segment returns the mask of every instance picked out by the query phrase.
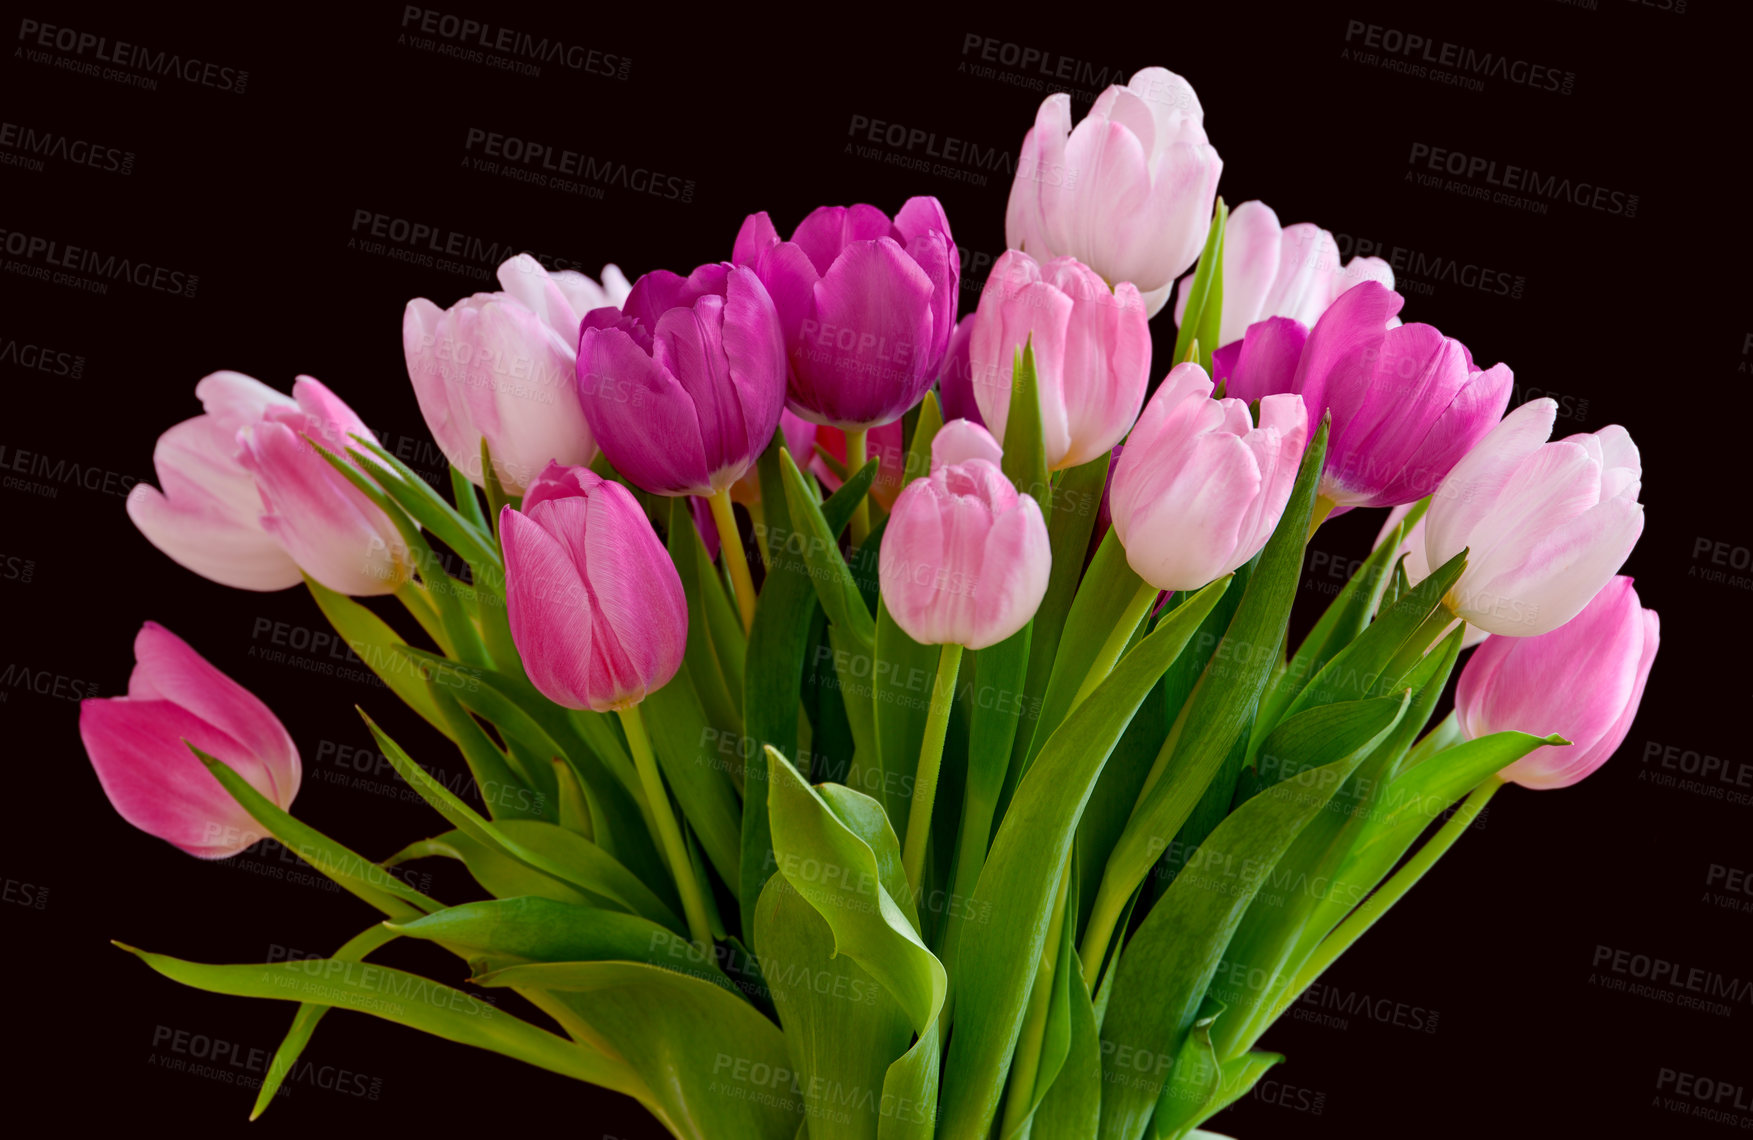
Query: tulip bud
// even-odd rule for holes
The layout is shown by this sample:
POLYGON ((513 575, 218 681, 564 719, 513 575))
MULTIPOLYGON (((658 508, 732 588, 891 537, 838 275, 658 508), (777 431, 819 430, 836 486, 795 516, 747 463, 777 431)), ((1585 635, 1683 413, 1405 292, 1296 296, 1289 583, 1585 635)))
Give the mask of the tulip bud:
POLYGON ((895 421, 920 400, 936 377, 956 322, 960 266, 947 218, 935 197, 914 197, 892 219, 873 206, 819 207, 800 223, 789 242, 781 242, 767 213, 750 214, 736 240, 733 263, 754 268, 767 288, 780 315, 789 357, 788 406, 805 420, 859 432, 895 421))
POLYGON ((89 698, 81 702, 79 725, 84 746, 107 797, 120 815, 132 825, 201 858, 218 859, 238 854, 265 836, 262 828, 189 749, 191 744, 230 767, 253 788, 282 809, 289 809, 300 785, 301 765, 297 749, 284 727, 263 702, 209 663, 178 637, 154 622, 146 622, 135 639, 135 662, 125 698, 89 698))
POLYGON ((680 667, 686 643, 687 607, 679 575, 631 492, 585 468, 551 465, 530 487, 520 510, 504 507, 500 522, 506 569, 506 599, 510 630, 528 676, 539 691, 563 707, 604 712, 628 708, 667 683, 680 667))
POLYGON ((1258 427, 1252 421, 1247 404, 1238 398, 1211 399, 1213 384, 1202 368, 1191 362, 1174 367, 1146 406, 1114 468, 1108 497, 1112 523, 1133 570, 1160 590, 1194 590, 1235 569, 1258 553, 1277 526, 1289 499, 1309 429, 1303 404, 1297 395, 1269 395, 1260 401, 1258 427))
POLYGON ((1551 632, 1576 617, 1625 562, 1643 529, 1640 456, 1627 431, 1618 425, 1548 443, 1558 408, 1552 399, 1542 398, 1516 408, 1455 465, 1435 494, 1425 519, 1427 564, 1438 567, 1466 547, 1469 561, 1446 601, 1461 618, 1492 633, 1522 638, 1551 632))
POLYGON ((996 463, 975 458, 935 467, 929 476, 909 483, 897 499, 881 544, 878 569, 884 603, 902 630, 921 644, 954 644, 978 650, 1008 638, 1032 619, 1046 591, 1051 554, 1042 512, 1033 498, 1019 495, 996 463))
POLYGON ((753 271, 719 263, 700 266, 687 279, 666 271, 649 272, 636 282, 621 310, 603 308, 586 315, 579 343, 577 377, 584 413, 599 444, 617 471, 639 486, 656 494, 709 496, 729 488, 747 472, 772 439, 785 396, 784 340, 774 303, 753 271))
POLYGON ((1642 608, 1630 577, 1616 576, 1576 616, 1548 633, 1530 637, 1492 638, 1476 651, 1461 674, 1456 694, 1457 721, 1469 740, 1507 729, 1542 735, 1555 733, 1572 742, 1569 747, 1538 749, 1498 773, 1501 779, 1537 789, 1566 787, 1579 781, 1604 764, 1624 740, 1638 708, 1659 642, 1659 620, 1655 611, 1642 608))
POLYGON ((410 575, 410 554, 391 519, 311 446, 313 442, 338 455, 359 444, 354 437, 371 438, 371 432, 351 409, 316 379, 301 375, 292 388, 295 405, 276 404, 268 407, 260 421, 245 427, 237 436, 242 449, 239 462, 253 477, 263 505, 262 525, 276 538, 306 574, 333 591, 358 596, 393 593, 410 575))
POLYGON ((498 272, 506 292, 474 294, 443 311, 424 297, 408 302, 402 328, 405 358, 421 411, 431 432, 448 460, 482 486, 481 441, 487 440, 499 481, 511 494, 520 494, 549 461, 581 465, 593 459, 597 448, 579 400, 575 377, 576 351, 581 315, 572 302, 607 304, 608 292, 578 273, 550 274, 527 254, 505 261, 498 272))
POLYGON ((1047 463, 1051 471, 1078 465, 1103 454, 1124 438, 1138 415, 1148 385, 1151 345, 1148 318, 1136 287, 1124 281, 1112 289, 1092 270, 1070 257, 1041 264, 1025 252, 1009 250, 998 259, 984 289, 974 319, 970 355, 974 394, 983 420, 1002 439, 1007 422, 1014 360, 1026 342, 1031 342, 1047 463))
MULTIPOLYGON (((1338 295, 1366 280, 1376 281, 1391 290, 1395 282, 1391 266, 1377 257, 1355 258, 1341 267, 1338 246, 1331 232, 1307 222, 1282 228, 1275 212, 1261 201, 1248 201, 1235 208, 1228 217, 1224 231, 1222 265, 1222 315, 1218 345, 1228 345, 1242 338, 1252 324, 1273 317, 1289 318, 1305 326, 1313 326, 1338 295)), ((1193 278, 1184 276, 1178 289, 1175 312, 1177 326, 1181 323, 1193 278)))
POLYGON ((1324 411, 1332 415, 1328 448, 1318 494, 1342 508, 1392 506, 1413 502, 1431 493, 1454 464, 1499 420, 1509 399, 1513 376, 1506 364, 1479 371, 1465 346, 1426 324, 1390 325, 1404 299, 1372 279, 1342 293, 1305 335, 1299 323, 1279 316, 1252 325, 1241 342, 1214 356, 1214 370, 1226 383, 1226 393, 1249 401, 1270 393, 1295 392, 1302 396, 1310 418, 1310 432, 1324 411))
POLYGON ((1205 136, 1202 107, 1187 81, 1161 67, 1138 71, 1126 87, 1110 86, 1095 101, 1088 115, 1072 130, 1070 96, 1060 93, 1046 98, 1021 149, 1006 214, 1007 244, 1042 260, 1073 256, 1112 283, 1132 282, 1140 292, 1148 315, 1154 315, 1166 303, 1176 279, 1198 259, 1210 226, 1222 161, 1205 136))
POLYGON ((262 522, 262 500, 247 468, 239 461, 237 435, 242 428, 261 419, 270 407, 294 407, 294 400, 241 373, 220 371, 203 378, 194 389, 206 412, 176 425, 160 435, 152 457, 162 490, 143 483, 132 488, 125 503, 130 519, 152 544, 182 566, 220 584, 236 588, 264 591, 284 589, 301 581, 298 565, 262 522))

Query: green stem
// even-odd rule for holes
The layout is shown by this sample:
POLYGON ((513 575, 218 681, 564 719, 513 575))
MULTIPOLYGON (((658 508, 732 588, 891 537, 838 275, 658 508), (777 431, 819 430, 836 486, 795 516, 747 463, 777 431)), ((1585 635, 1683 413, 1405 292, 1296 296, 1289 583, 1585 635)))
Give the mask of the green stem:
MULTIPOLYGON (((862 469, 867 461, 867 436, 865 430, 844 430, 846 461, 846 478, 849 479, 862 469)), ((853 546, 861 546, 869 533, 868 495, 859 499, 855 507, 850 523, 850 538, 853 546)))
POLYGON ((942 644, 908 816, 903 853, 903 867, 910 887, 916 898, 921 892, 924 859, 930 832, 930 824, 941 764, 945 735, 952 706, 956 679, 963 647, 957 643, 942 644))
POLYGON ((1046 1023, 1050 1010, 1055 964, 1063 929, 1069 882, 1069 857, 1063 865, 1048 933, 1030 992, 1026 1015, 1013 1056, 1013 1065, 999 1137, 1012 1137, 1027 1121, 1037 1079, 1046 1023))
POLYGON ((1135 594, 1098 653, 1067 711, 1068 717, 1112 671, 1125 651, 1138 626, 1159 594, 1158 589, 1150 583, 1140 580, 1135 594))
POLYGON ((624 728, 640 781, 657 826, 658 836, 681 896, 690 935, 703 951, 710 953, 714 945, 700 884, 695 876, 686 846, 672 810, 657 764, 639 705, 634 705, 617 711, 624 728))
POLYGON ((1431 839, 1393 875, 1329 933, 1305 962, 1257 1032, 1245 1038, 1249 1044, 1274 1021, 1347 949, 1368 930, 1426 874, 1437 861, 1471 825, 1489 800, 1504 783, 1493 774, 1472 791, 1431 839))
POLYGON ((727 487, 711 495, 708 500, 720 541, 722 554, 731 577, 732 584, 745 634, 751 631, 754 618, 756 594, 727 487))

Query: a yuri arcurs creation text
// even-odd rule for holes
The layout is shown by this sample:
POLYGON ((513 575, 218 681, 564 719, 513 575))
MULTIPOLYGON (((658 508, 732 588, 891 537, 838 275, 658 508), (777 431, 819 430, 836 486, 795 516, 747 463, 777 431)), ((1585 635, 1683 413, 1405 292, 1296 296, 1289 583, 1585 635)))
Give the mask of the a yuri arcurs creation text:
POLYGON ((1331 233, 1216 198, 1221 165, 1188 82, 1153 67, 1104 93, 1074 126, 1067 95, 1047 98, 1025 140, 1005 220, 1009 241, 972 313, 957 319, 960 257, 937 200, 815 209, 785 234, 765 212, 703 242, 700 266, 596 281, 518 255, 500 267, 501 292, 408 304, 402 334, 415 400, 452 467, 446 496, 386 451, 337 394, 306 376, 285 393, 230 371, 195 386, 204 411, 158 438, 157 485, 134 488, 127 513, 152 544, 199 576, 239 590, 306 588, 343 640, 467 762, 478 799, 434 776, 365 714, 382 752, 435 813, 427 833, 323 835, 292 815, 302 773, 294 731, 188 643, 148 621, 125 696, 84 701, 79 731, 104 792, 128 822, 201 858, 227 858, 271 836, 358 898, 360 933, 323 960, 212 966, 134 950, 155 971, 196 988, 294 1003, 290 1029, 259 1094, 259 1114, 331 1009, 368 1014, 626 1094, 689 1140, 1184 1138, 1273 1067, 1272 1023, 1456 841, 1500 787, 1561 788, 1589 776, 1625 739, 1658 647, 1658 623, 1620 571, 1642 529, 1640 455, 1623 427, 1555 439, 1551 399, 1507 410, 1513 375, 1427 323, 1406 323, 1390 267, 1371 258, 1341 264, 1331 233), (1287 633, 1307 540, 1336 512, 1392 508, 1374 550, 1298 643, 1287 633), (414 860, 456 860, 477 888, 435 899, 389 870, 414 860), (425 979, 392 966, 401 939, 430 940, 458 958, 451 975, 425 979), (540 1014, 526 1021, 455 986, 512 988, 540 1014), (1151 360, 1151 320, 1179 326, 1173 360, 1151 360), (1438 707, 1457 668, 1455 709, 1438 707))

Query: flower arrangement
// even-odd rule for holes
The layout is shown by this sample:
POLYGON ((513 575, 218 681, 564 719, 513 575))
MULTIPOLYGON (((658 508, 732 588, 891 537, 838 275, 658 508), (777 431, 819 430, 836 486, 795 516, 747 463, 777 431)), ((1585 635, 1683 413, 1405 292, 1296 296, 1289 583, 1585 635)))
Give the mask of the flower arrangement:
POLYGON ((200 858, 224 859, 272 836, 379 915, 325 960, 209 966, 134 949, 157 972, 199 989, 298 1003, 255 1107, 261 1113, 329 1009, 356 1010, 629 1095, 682 1138, 1183 1138, 1248 1090, 1282 1056, 1258 1047, 1277 1017, 1431 868, 1502 785, 1563 788, 1604 764, 1627 734, 1658 646, 1658 622, 1620 571, 1642 529, 1639 452, 1622 427, 1554 440, 1551 399, 1506 411, 1513 377, 1427 324, 1402 322, 1391 269, 1373 258, 1341 264, 1330 233, 1216 198, 1221 165, 1187 81, 1152 67, 1104 93, 1074 128, 1066 95, 1047 98, 1025 141, 1005 220, 1009 242, 971 315, 956 319, 961 262, 937 200, 816 209, 784 239, 766 213, 751 214, 721 262, 596 281, 518 255, 499 268, 501 292, 406 306, 403 347, 419 407, 451 466, 448 498, 382 448, 340 397, 306 376, 286 395, 234 371, 198 383, 203 413, 164 432, 154 456, 160 487, 135 487, 127 512, 151 543, 196 574, 237 589, 307 588, 341 637, 468 762, 482 804, 459 798, 365 714, 382 752, 438 816, 430 836, 362 839, 374 860, 296 819, 300 754, 275 712, 165 628, 142 627, 126 697, 85 700, 79 730, 104 791, 126 820, 200 858), (1305 545, 1328 517, 1392 507, 1374 549, 1299 643, 1288 632, 1305 545), (398 938, 431 941, 463 960, 453 978, 424 978, 368 959, 398 938), (447 902, 414 890, 394 869, 417 858, 454 860, 480 889, 447 902), (1149 325, 1174 295, 1175 359, 1153 369, 1149 325), (511 989, 535 1012, 516 1017, 457 985, 511 989), (406 611, 395 625, 357 599, 385 594, 406 611), (1458 666, 1453 712, 1437 715, 1458 666))

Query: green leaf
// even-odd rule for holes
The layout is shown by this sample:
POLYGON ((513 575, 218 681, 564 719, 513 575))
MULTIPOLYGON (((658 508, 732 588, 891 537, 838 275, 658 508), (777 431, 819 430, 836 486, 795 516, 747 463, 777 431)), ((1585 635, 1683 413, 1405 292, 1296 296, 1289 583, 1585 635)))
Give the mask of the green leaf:
POLYGON ((1308 524, 1325 452, 1328 420, 1326 416, 1304 454, 1281 521, 1264 547, 1233 619, 1177 718, 1154 763, 1155 782, 1149 780, 1108 861, 1085 938, 1086 950, 1095 932, 1105 944, 1116 914, 1146 877, 1168 840, 1178 834, 1238 741, 1245 738, 1258 700, 1273 667, 1296 593, 1308 524))
POLYGON ((878 793, 891 820, 907 820, 941 648, 916 642, 893 619, 885 600, 880 600, 877 617, 875 656, 868 673, 868 685, 873 694, 873 720, 877 763, 875 773, 861 770, 856 782, 862 788, 878 793))
MULTIPOLYGON (((1187 1037, 1168 1065, 1167 1078, 1157 1102, 1151 1124, 1153 1133, 1160 1138, 1178 1138, 1216 1110, 1211 1107, 1220 1094, 1222 1073, 1211 1038, 1211 1027, 1224 1009, 1223 1003, 1207 997, 1202 1004, 1187 1037)), ((1158 1079, 1155 1070, 1165 1058, 1160 1054, 1145 1054, 1145 1073, 1136 1073, 1126 1071, 1137 1066, 1114 1065, 1118 1079, 1126 1081, 1158 1079)))
POLYGON ((642 963, 610 961, 511 966, 477 979, 482 985, 533 988, 557 995, 615 1051, 650 1091, 648 1105, 673 1135, 691 1140, 793 1140, 803 1119, 803 1102, 796 1095, 784 1038, 779 1029, 746 1002, 714 984, 642 963))
MULTIPOLYGON (((1055 1079, 1036 1109, 1030 1132, 1031 1140, 1087 1140, 1097 1129, 1103 1087, 1099 1028, 1089 991, 1075 956, 1070 956, 1070 969, 1065 971, 1069 998, 1069 1042, 1064 1060, 1055 1079)), ((1066 941, 1069 946, 1072 933, 1072 923, 1066 923, 1066 941)))
MULTIPOLYGON (((813 585, 801 562, 783 550, 794 532, 785 499, 780 457, 784 437, 776 430, 774 442, 762 456, 758 465, 771 557, 749 640, 744 691, 744 723, 749 742, 756 747, 739 752, 759 757, 759 745, 773 745, 794 762, 798 752, 798 708, 801 698, 804 658, 808 650, 811 621, 818 606, 813 585)), ((744 942, 753 943, 753 920, 760 892, 772 870, 765 763, 755 762, 746 765, 741 834, 739 899, 744 942)), ((869 487, 875 471, 858 473, 823 504, 822 514, 836 533, 845 527, 869 487)))
POLYGON ((398 649, 407 643, 388 625, 366 608, 347 596, 330 590, 306 575, 304 581, 325 617, 354 653, 405 703, 436 729, 450 738, 452 734, 447 720, 434 701, 429 687, 421 674, 398 649))
POLYGON ((734 699, 715 647, 713 632, 707 614, 708 601, 715 594, 722 598, 722 591, 706 555, 706 550, 693 521, 688 498, 680 495, 672 499, 667 540, 668 550, 684 589, 688 614, 684 663, 707 716, 713 724, 741 734, 740 693, 734 699))
MULTIPOLYGON (((1192 282, 1176 340, 1172 360, 1177 363, 1186 360, 1193 341, 1196 337, 1200 340, 1202 363, 1209 374, 1211 369, 1209 353, 1217 348, 1216 334, 1206 331, 1204 312, 1215 290, 1218 309, 1221 315, 1221 287, 1223 238, 1228 212, 1226 205, 1219 199, 1192 282)), ((1213 321, 1212 326, 1217 327, 1219 322, 1213 321)))
POLYGON ((774 857, 777 870, 827 923, 834 933, 835 952, 849 955, 890 991, 906 1013, 914 1030, 922 1032, 936 1018, 944 1000, 948 979, 942 965, 922 943, 913 921, 886 887, 874 850, 832 810, 772 746, 767 749, 774 857))
POLYGON ((488 442, 483 435, 480 450, 483 476, 483 486, 488 502, 488 516, 492 524, 492 534, 495 541, 495 548, 499 548, 499 536, 498 529, 503 508, 507 506, 517 507, 521 501, 520 497, 509 494, 498 477, 492 458, 488 442))
POLYGON ((1020 494, 1035 497, 1044 517, 1050 517, 1052 488, 1045 458, 1044 437, 1039 402, 1039 387, 1032 347, 1032 335, 1017 354, 1012 373, 1004 438, 1002 442, 1002 469, 1020 494))
MULTIPOLYGON (((787 552, 797 545, 824 610, 834 624, 843 628, 868 650, 875 642, 875 626, 851 572, 840 552, 836 535, 822 514, 814 488, 798 468, 787 450, 781 448, 780 455, 788 515, 797 531, 797 543, 787 545, 787 552)), ((872 461, 859 471, 861 475, 877 461, 872 461)))
POLYGON ((162 975, 193 988, 237 996, 322 1003, 379 1017, 447 1040, 492 1051, 536 1067, 632 1095, 645 1091, 631 1070, 599 1052, 568 1041, 518 1019, 465 992, 401 970, 337 958, 259 964, 207 965, 143 951, 117 943, 162 975))
POLYGON ((454 501, 460 515, 470 524, 487 536, 492 536, 493 528, 482 509, 481 501, 473 482, 454 463, 449 466, 450 479, 454 501))
POLYGON ((499 553, 492 544, 413 470, 378 444, 373 437, 354 435, 363 450, 349 447, 348 453, 401 508, 470 564, 477 587, 503 593, 504 572, 499 553))
POLYGON ((242 808, 277 841, 343 888, 394 919, 442 908, 442 904, 409 886, 380 865, 371 862, 294 817, 269 800, 228 765, 189 744, 190 750, 242 808))
POLYGON ((1028 991, 1045 942, 1051 909, 1079 816, 1108 757, 1149 690, 1184 647, 1201 620, 1229 584, 1227 577, 1205 587, 1160 623, 1070 715, 1042 748, 1034 764, 1022 779, 999 828, 971 902, 973 908, 989 907, 992 919, 979 938, 965 940, 958 950, 959 987, 944 1086, 942 1133, 948 1137, 983 1136, 991 1126, 1022 1024, 1028 991))
POLYGON ((835 935, 827 923, 783 876, 774 876, 762 891, 755 922, 758 952, 780 1021, 808 1119, 826 1135, 854 1140, 877 1140, 885 1106, 883 1085, 889 1065, 907 1051, 913 1035, 907 1015, 889 991, 849 955, 836 953, 835 935))
POLYGON ((720 731, 709 723, 687 676, 679 673, 668 684, 644 698, 643 711, 659 765, 687 820, 720 877, 727 883, 740 882, 741 805, 726 767, 718 761, 716 746, 720 731))
POLYGON ((460 953, 469 950, 471 962, 490 958, 495 969, 524 962, 636 961, 708 981, 733 994, 741 994, 714 960, 681 935, 639 916, 537 896, 528 896, 470 902, 405 923, 384 925, 395 934, 438 942, 460 953))
POLYGON ((1164 1078, 1160 1071, 1143 1071, 1141 1079, 1120 1083, 1123 1056, 1175 1057, 1190 1031, 1227 944, 1267 876, 1300 831, 1326 804, 1362 758, 1355 754, 1275 784, 1235 810, 1212 831, 1196 858, 1173 882, 1128 943, 1116 969, 1113 998, 1102 1028, 1105 1077, 1110 1077, 1102 1106, 1101 1137, 1130 1139, 1141 1134, 1156 1106, 1164 1078))
POLYGON ((918 407, 918 416, 911 435, 904 463, 902 486, 917 478, 928 476, 930 472, 932 443, 944 422, 937 394, 929 390, 918 407))

